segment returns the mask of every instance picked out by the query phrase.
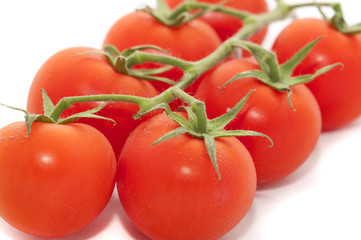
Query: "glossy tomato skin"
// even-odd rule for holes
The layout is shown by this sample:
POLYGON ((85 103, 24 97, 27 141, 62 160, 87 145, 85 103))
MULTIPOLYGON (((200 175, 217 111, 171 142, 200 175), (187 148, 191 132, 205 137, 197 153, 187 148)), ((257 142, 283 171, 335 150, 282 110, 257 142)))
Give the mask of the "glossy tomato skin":
MULTIPOLYGON (((221 13, 213 11, 206 13, 199 18, 206 22, 216 31, 218 35, 221 39, 223 41, 234 35, 243 25, 242 20, 238 19, 238 18, 221 13)), ((268 11, 268 6, 266 0, 230 0, 225 3, 225 6, 232 7, 240 10, 247 11, 252 13, 259 14, 264 13, 268 11)), ((263 42, 267 32, 267 27, 259 31, 250 38, 251 41, 259 44, 263 42)), ((180 3, 185 0, 166 0, 166 1, 172 9, 180 3)), ((211 3, 216 4, 221 2, 221 0, 197 0, 200 2, 211 3)))
POLYGON ((295 70, 295 75, 313 73, 324 66, 336 63, 342 63, 344 67, 337 67, 329 72, 318 77, 307 85, 315 96, 321 108, 323 124, 323 130, 330 130, 337 129, 346 125, 361 115, 361 73, 360 69, 361 61, 361 34, 351 35, 340 33, 323 20, 310 18, 295 20, 279 34, 274 44, 273 49, 277 54, 280 62, 284 62, 293 54, 310 41, 322 36, 325 36, 313 49, 295 70))
POLYGON ((176 123, 167 118, 165 114, 159 114, 136 128, 128 139, 120 156, 118 163, 117 187, 120 200, 128 216, 138 228, 142 232, 150 238, 155 240, 166 239, 201 239, 208 240, 217 239, 232 229, 243 217, 250 207, 254 197, 256 186, 256 177, 253 162, 248 152, 242 144, 235 138, 225 138, 216 140, 217 157, 221 176, 221 180, 219 180, 209 158, 203 141, 186 135, 182 135, 155 145, 151 146, 161 136, 178 127, 176 123))
POLYGON ((195 61, 205 57, 216 49, 221 43, 220 39, 212 28, 207 24, 197 19, 193 21, 176 28, 173 28, 166 26, 159 22, 147 13, 140 11, 136 11, 128 14, 119 19, 109 30, 104 41, 104 44, 111 44, 116 46, 120 51, 138 45, 150 44, 161 47, 169 52, 172 56, 191 61, 195 61))
POLYGON ((29 137, 26 137, 26 127, 24 122, 17 122, 0 129, 0 216, 12 226, 22 231, 36 236, 49 238, 60 237, 76 232, 88 225, 101 213, 111 197, 115 184, 116 160, 111 145, 101 133, 92 127, 84 124, 78 124, 61 125, 42 123, 34 123, 29 137))
POLYGON ((207 113, 211 119, 225 113, 227 109, 231 108, 252 89, 256 90, 249 98, 244 107, 235 120, 234 120, 225 128, 232 129, 252 130, 263 133, 267 135, 273 140, 274 146, 270 148, 269 142, 266 138, 258 137, 237 137, 249 151, 253 159, 256 168, 257 176, 257 183, 260 185, 277 181, 287 176, 296 170, 308 157, 316 146, 321 130, 321 117, 319 108, 317 102, 307 87, 302 85, 292 87, 293 94, 291 98, 295 111, 293 111, 288 103, 287 98, 288 92, 279 92, 253 78, 248 78, 236 81, 230 84, 220 91, 220 87, 238 73, 259 68, 253 60, 244 58, 229 61, 221 65, 208 76, 199 87, 196 93, 196 97, 205 101, 207 113))
MULTIPOLYGON (((43 113, 42 98, 41 89, 45 89, 47 93, 55 104, 62 98, 66 96, 92 95, 99 94, 116 94, 133 95, 147 97, 152 97, 159 94, 149 82, 141 80, 116 72, 108 62, 104 56, 100 54, 92 54, 78 55, 78 54, 96 50, 97 49, 82 47, 74 47, 60 51, 48 59, 39 70, 33 81, 28 95, 27 110, 32 113, 43 113)), ((78 121, 91 125, 96 128, 106 136, 112 145, 116 155, 118 156, 125 141, 129 134, 142 120, 135 120, 131 117, 140 109, 136 104, 121 102, 112 102, 97 114, 115 120, 117 125, 110 121, 95 119, 83 119, 78 121)), ((66 115, 91 109, 105 103, 103 102, 87 102, 85 103, 75 104, 62 115, 66 115)))

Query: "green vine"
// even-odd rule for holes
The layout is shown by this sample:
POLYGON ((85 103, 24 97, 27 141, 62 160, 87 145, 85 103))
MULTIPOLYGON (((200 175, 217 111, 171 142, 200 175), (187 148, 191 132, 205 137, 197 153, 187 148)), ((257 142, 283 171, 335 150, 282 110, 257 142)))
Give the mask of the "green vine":
MULTIPOLYGON (((165 55, 150 53, 141 50, 149 49, 164 50, 156 46, 149 45, 133 47, 121 52, 111 45, 105 47, 103 51, 88 52, 82 54, 104 54, 110 63, 117 72, 141 79, 166 82, 171 86, 155 97, 149 98, 127 95, 104 94, 96 95, 64 97, 55 106, 43 89, 44 114, 38 115, 31 114, 22 109, 10 107, 24 112, 29 135, 31 130, 31 124, 36 121, 61 124, 65 124, 81 118, 97 118, 112 121, 112 119, 105 118, 96 114, 109 103, 117 101, 133 103, 139 105, 139 111, 133 117, 137 119, 146 114, 157 109, 163 109, 171 119, 178 123, 179 127, 158 140, 154 144, 164 141, 182 134, 188 134, 199 139, 203 139, 211 161, 220 180, 220 177, 216 156, 215 139, 223 137, 246 136, 259 136, 269 138, 272 147, 272 141, 268 136, 257 132, 240 130, 224 131, 224 127, 238 114, 253 91, 249 92, 240 102, 225 114, 217 118, 208 120, 206 112, 205 104, 184 91, 196 79, 220 62, 228 57, 238 48, 243 48, 252 53, 259 63, 260 70, 241 73, 230 80, 228 84, 237 79, 250 76, 255 77, 264 83, 280 91, 291 91, 290 86, 306 82, 336 66, 332 65, 321 69, 314 74, 295 77, 291 77, 293 70, 319 40, 313 41, 286 63, 280 65, 274 53, 268 51, 255 44, 245 41, 253 34, 273 22, 287 18, 291 11, 297 8, 308 6, 327 6, 336 9, 336 5, 327 3, 323 4, 309 3, 289 5, 280 0, 277 1, 277 7, 272 11, 258 15, 223 6, 226 1, 216 5, 191 1, 186 1, 174 10, 170 10, 163 0, 158 0, 158 10, 147 7, 143 9, 161 22, 172 27, 178 27, 182 24, 192 20, 209 11, 217 11, 237 17, 243 20, 244 26, 233 36, 227 40, 208 56, 198 61, 192 62, 165 55), (103 101, 107 103, 96 108, 61 119, 62 112, 76 103, 86 102, 103 101), (178 83, 168 79, 155 76, 174 67, 182 69, 184 73, 182 78, 178 83), (183 108, 188 114, 188 120, 169 109, 169 103, 177 98, 181 98, 187 105, 183 108), (141 64, 148 61, 164 64, 161 68, 149 70, 133 69, 135 65, 141 64)), ((342 15, 338 14, 333 20, 345 25, 342 21, 342 15)))

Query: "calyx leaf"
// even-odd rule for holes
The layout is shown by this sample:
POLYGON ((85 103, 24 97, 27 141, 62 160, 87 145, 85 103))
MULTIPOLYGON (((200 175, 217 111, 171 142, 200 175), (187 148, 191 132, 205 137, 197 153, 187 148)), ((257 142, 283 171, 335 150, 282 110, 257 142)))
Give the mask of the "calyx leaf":
POLYGON ((81 53, 74 56, 78 56, 88 54, 100 54, 104 55, 109 63, 113 68, 117 72, 131 76, 140 79, 151 81, 158 81, 166 83, 170 85, 174 85, 177 83, 168 78, 155 76, 156 75, 163 73, 175 67, 171 65, 166 65, 166 66, 153 69, 135 69, 129 66, 128 58, 139 51, 149 49, 154 49, 160 52, 169 52, 169 51, 155 45, 141 45, 132 47, 127 49, 121 52, 113 45, 109 44, 104 46, 104 50, 98 50, 81 53))
POLYGON ((318 76, 325 73, 333 68, 343 64, 337 63, 324 67, 311 74, 303 75, 294 77, 292 75, 295 69, 298 65, 307 55, 312 49, 323 37, 320 37, 306 45, 283 64, 279 64, 277 56, 273 51, 269 51, 254 43, 246 41, 233 41, 232 44, 242 48, 250 52, 256 59, 261 70, 253 70, 240 73, 235 76, 224 84, 221 88, 221 90, 228 85, 237 80, 249 77, 255 78, 259 80, 263 83, 281 92, 288 91, 287 100, 292 110, 294 110, 291 99, 292 92, 291 87, 300 84, 308 83, 318 76))
POLYGON ((45 115, 39 114, 31 114, 25 110, 20 108, 15 107, 8 105, 0 103, 0 105, 14 110, 23 112, 25 114, 24 119, 25 117, 25 122, 27 130, 27 135, 25 136, 29 136, 31 131, 31 126, 33 122, 38 122, 38 121, 42 122, 51 123, 55 123, 52 119, 45 115))
POLYGON ((44 114, 32 114, 25 110, 20 108, 15 107, 0 103, 0 105, 4 106, 11 109, 23 112, 25 114, 24 118, 27 129, 27 136, 29 136, 31 132, 31 126, 33 122, 41 122, 55 124, 65 124, 73 122, 81 118, 94 118, 106 120, 114 122, 115 125, 117 123, 112 119, 100 116, 95 114, 109 104, 108 102, 97 107, 86 111, 77 113, 62 119, 63 118, 57 118, 53 117, 56 108, 44 89, 42 89, 43 105, 44 110, 44 114))
POLYGON ((329 19, 323 11, 322 12, 321 6, 317 5, 319 11, 325 20, 331 24, 334 28, 341 32, 345 34, 351 34, 349 35, 361 33, 361 23, 360 23, 353 25, 348 25, 344 18, 342 8, 340 3, 335 3, 331 6, 335 12, 335 14, 330 18, 329 19))
POLYGON ((194 0, 188 0, 184 1, 178 5, 175 9, 171 10, 166 3, 162 0, 157 0, 158 9, 150 8, 150 6, 146 6, 139 10, 146 12, 152 16, 158 21, 167 26, 170 27, 176 28, 182 25, 195 19, 208 12, 218 10, 223 8, 226 3, 231 0, 224 0, 218 3, 201 3, 194 0), (198 11, 190 11, 195 9, 198 11))
POLYGON ((114 124, 115 126, 116 122, 113 119, 104 117, 99 115, 94 114, 98 112, 101 110, 109 104, 109 102, 106 103, 101 105, 93 109, 92 109, 82 112, 77 113, 65 118, 61 119, 60 119, 55 123, 60 124, 65 124, 76 121, 77 120, 81 118, 88 118, 101 119, 109 121, 112 121, 114 124))
POLYGON ((270 148, 273 144, 272 140, 266 135, 255 131, 235 130, 225 131, 224 127, 235 118, 245 104, 250 95, 255 90, 252 90, 231 109, 221 116, 217 118, 210 120, 207 119, 204 103, 197 100, 182 108, 188 113, 188 120, 182 116, 172 111, 171 110, 168 104, 160 104, 156 107, 159 108, 164 109, 168 117, 177 123, 180 127, 168 133, 157 140, 152 145, 158 144, 162 142, 183 134, 188 134, 196 138, 204 140, 207 151, 218 178, 220 180, 221 178, 216 157, 216 148, 215 139, 223 137, 253 136, 266 137, 270 142, 270 148))

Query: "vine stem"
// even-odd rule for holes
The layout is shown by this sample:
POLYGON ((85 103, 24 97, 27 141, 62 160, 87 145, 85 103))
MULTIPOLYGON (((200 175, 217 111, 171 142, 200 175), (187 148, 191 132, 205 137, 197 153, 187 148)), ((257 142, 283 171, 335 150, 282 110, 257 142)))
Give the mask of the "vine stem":
POLYGON ((71 107, 74 103, 91 102, 100 101, 111 102, 115 101, 124 102, 134 103, 138 105, 141 109, 145 108, 144 109, 148 108, 147 104, 151 103, 149 98, 148 98, 130 95, 110 94, 101 94, 97 95, 89 95, 79 96, 63 97, 56 105, 50 115, 50 118, 54 119, 56 121, 60 118, 63 111, 71 107))
MULTIPOLYGON (((199 9, 206 10, 210 9, 209 4, 207 4, 196 2, 185 2, 185 3, 176 8, 170 15, 169 18, 171 19, 175 19, 177 18, 185 12, 188 12, 194 9, 200 10, 199 9)), ((247 18, 249 15, 253 15, 254 14, 244 11, 236 10, 236 9, 224 6, 222 4, 218 5, 217 5, 212 8, 212 11, 215 11, 227 14, 238 18, 243 19, 247 18)))
MULTIPOLYGON (((288 5, 282 0, 278 0, 277 6, 274 10, 258 15, 247 13, 220 6, 215 8, 215 10, 234 15, 238 14, 238 17, 242 18, 244 23, 243 27, 233 36, 221 44, 216 50, 206 57, 198 61, 192 62, 169 56, 158 54, 152 54, 140 51, 136 51, 128 56, 126 60, 127 68, 130 68, 135 65, 150 61, 161 63, 181 68, 184 72, 182 79, 174 86, 170 87, 166 90, 153 98, 149 98, 127 95, 93 95, 87 96, 65 97, 56 105, 51 115, 54 119, 58 119, 63 111, 75 103, 94 101, 120 101, 134 103, 140 107, 139 115, 152 109, 156 106, 163 103, 168 103, 172 101, 176 98, 180 98, 189 104, 194 103, 196 99, 194 99, 188 94, 182 91, 195 81, 199 77, 217 64, 231 55, 236 47, 234 41, 247 39, 253 34, 273 22, 285 19, 293 9, 310 6, 333 6, 333 3, 308 3, 288 5)), ((193 8, 199 8, 204 9, 206 5, 209 9, 209 5, 196 3, 185 3, 170 14, 177 15, 186 12, 193 8)))
POLYGON ((284 1, 279 1, 279 3, 276 8, 276 9, 267 13, 256 15, 248 15, 244 20, 244 25, 235 35, 228 39, 221 45, 212 53, 206 57, 194 63, 191 67, 193 69, 185 69, 188 73, 195 75, 195 77, 191 77, 185 78, 177 84, 180 88, 184 89, 191 84, 194 80, 194 78, 200 76, 207 71, 223 60, 230 56, 233 52, 235 48, 233 42, 239 40, 243 40, 248 39, 251 35, 275 21, 281 20, 287 17, 291 10, 288 5, 283 2, 284 1))

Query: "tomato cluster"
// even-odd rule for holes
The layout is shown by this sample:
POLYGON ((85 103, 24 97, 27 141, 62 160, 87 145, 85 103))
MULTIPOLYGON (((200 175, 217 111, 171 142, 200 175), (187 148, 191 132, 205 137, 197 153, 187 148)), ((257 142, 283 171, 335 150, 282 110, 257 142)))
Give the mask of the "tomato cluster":
MULTIPOLYGON (((251 206, 258 186, 275 182, 288 176, 301 166, 313 151, 323 130, 333 130, 343 127, 361 115, 361 75, 358 69, 361 60, 361 33, 345 34, 325 20, 315 19, 295 20, 279 34, 272 49, 281 64, 287 61, 310 41, 325 36, 298 65, 291 75, 296 78, 317 72, 320 68, 336 63, 342 64, 308 82, 277 89, 249 74, 244 78, 228 83, 236 74, 262 71, 262 65, 247 47, 243 57, 231 54, 200 74, 185 91, 188 97, 204 102, 208 119, 221 118, 248 93, 252 93, 240 112, 223 130, 231 132, 240 130, 260 132, 273 140, 270 148, 268 139, 255 136, 236 136, 214 138, 216 164, 210 160, 212 152, 205 136, 182 132, 154 145, 167 134, 176 132, 180 125, 168 116, 169 112, 153 111, 136 120, 132 118, 145 106, 131 101, 86 101, 68 105, 59 117, 76 121, 58 125, 58 119, 53 121, 54 106, 66 97, 94 95, 126 95, 149 99, 154 99, 169 88, 169 84, 144 80, 118 68, 101 49, 85 47, 73 47, 62 50, 52 56, 41 66, 33 80, 28 95, 26 121, 12 123, 0 130, 0 216, 12 226, 24 232, 38 237, 53 238, 70 235, 86 227, 104 210, 116 186, 120 202, 128 217, 141 232, 151 239, 218 239, 235 227, 247 213, 251 206), (336 41, 343 48, 339 51, 331 51, 336 41)), ((119 19, 110 29, 105 37, 103 47, 114 46, 120 54, 138 45, 153 45, 139 51, 183 60, 190 64, 201 62, 222 46, 247 23, 236 17, 215 11, 208 11, 197 19, 174 26, 167 26, 147 11, 135 11, 119 19)), ((235 0, 225 2, 225 6, 257 14, 268 13, 266 1, 235 0)), ((178 82, 190 73, 177 66, 157 72, 156 76, 178 82)), ((147 61, 133 66, 135 71, 144 72, 163 68, 166 63, 147 61)), ((185 107, 187 103, 175 101, 171 109, 184 105, 176 115, 192 122, 194 112, 185 107)), ((261 45, 267 32, 267 25, 247 39, 261 45)), ((180 0, 165 0, 171 10, 185 2, 180 0)), ((203 0, 197 2, 219 4, 220 0, 203 0)), ((189 14, 197 14, 200 10, 191 10, 189 14)), ((192 131, 199 131, 192 125, 192 131)))

